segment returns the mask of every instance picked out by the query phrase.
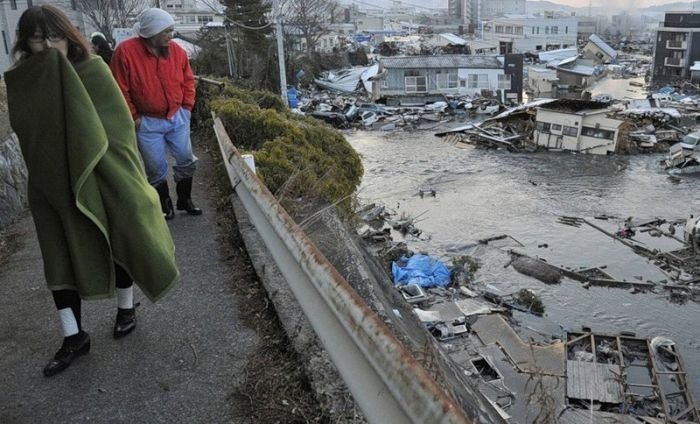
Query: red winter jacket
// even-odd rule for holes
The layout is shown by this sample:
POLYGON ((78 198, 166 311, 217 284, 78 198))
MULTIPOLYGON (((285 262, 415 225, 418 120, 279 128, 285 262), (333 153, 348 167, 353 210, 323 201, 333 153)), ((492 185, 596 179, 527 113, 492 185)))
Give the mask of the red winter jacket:
POLYGON ((145 38, 135 37, 121 42, 114 52, 110 65, 113 74, 126 100, 134 120, 142 115, 159 118, 170 118, 178 111, 181 106, 188 110, 193 108, 195 97, 195 88, 194 77, 185 50, 174 42, 169 42, 169 57, 157 57, 149 50, 145 38))

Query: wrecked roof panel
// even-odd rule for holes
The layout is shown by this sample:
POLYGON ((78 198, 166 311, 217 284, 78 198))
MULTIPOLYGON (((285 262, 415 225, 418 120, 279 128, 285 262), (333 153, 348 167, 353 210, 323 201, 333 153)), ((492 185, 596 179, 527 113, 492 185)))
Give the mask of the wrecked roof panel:
POLYGON ((466 41, 460 37, 454 34, 450 33, 442 33, 438 35, 445 39, 452 44, 459 45, 465 45, 466 41))
POLYGON ((553 60, 560 60, 578 56, 577 55, 577 48, 572 48, 560 49, 542 52, 538 54, 540 62, 549 62, 553 60))
POLYGON ((611 47, 601 38, 597 34, 593 34, 589 37, 589 41, 593 43, 600 49, 613 59, 617 57, 617 52, 611 47))
POLYGON ((567 395, 569 398, 586 400, 596 400, 601 402, 618 404, 624 402, 624 397, 623 388, 620 382, 621 375, 620 366, 600 363, 568 360, 567 363, 567 395))
POLYGON ((494 56, 442 55, 444 56, 412 56, 390 57, 380 59, 381 64, 386 68, 406 69, 413 68, 459 68, 502 69, 502 63, 494 56))
POLYGON ((649 417, 636 417, 628 415, 617 414, 599 411, 593 411, 581 409, 569 408, 560 415, 558 421, 561 424, 580 424, 603 423, 628 424, 664 424, 666 421, 649 417))

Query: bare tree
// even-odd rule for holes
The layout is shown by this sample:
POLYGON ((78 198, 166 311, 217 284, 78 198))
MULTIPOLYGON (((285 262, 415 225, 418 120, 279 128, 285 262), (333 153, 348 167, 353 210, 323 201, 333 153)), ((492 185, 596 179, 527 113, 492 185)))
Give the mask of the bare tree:
POLYGON ((78 0, 77 3, 78 8, 89 20, 93 25, 109 39, 112 40, 112 32, 114 28, 122 28, 131 27, 129 19, 135 17, 146 8, 151 6, 151 2, 146 0, 78 0))
POLYGON ((283 10, 283 15, 285 18, 285 23, 290 31, 297 32, 306 42, 307 55, 312 52, 321 36, 328 33, 327 25, 331 22, 331 17, 333 12, 336 7, 335 2, 331 0, 288 0, 284 3, 283 10))

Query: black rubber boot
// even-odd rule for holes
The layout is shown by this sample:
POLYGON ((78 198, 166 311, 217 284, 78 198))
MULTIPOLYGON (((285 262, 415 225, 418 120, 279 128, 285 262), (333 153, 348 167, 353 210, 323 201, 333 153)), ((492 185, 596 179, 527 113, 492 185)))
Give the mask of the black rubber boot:
POLYGON ((166 220, 170 220, 174 218, 175 214, 171 198, 170 199, 168 183, 165 179, 164 181, 157 185, 155 188, 159 195, 162 211, 164 216, 166 220))
POLYGON ((202 210, 194 205, 191 199, 192 182, 192 178, 188 178, 177 182, 176 189, 178 197, 177 202, 177 210, 182 210, 186 211, 189 215, 202 215, 202 210))

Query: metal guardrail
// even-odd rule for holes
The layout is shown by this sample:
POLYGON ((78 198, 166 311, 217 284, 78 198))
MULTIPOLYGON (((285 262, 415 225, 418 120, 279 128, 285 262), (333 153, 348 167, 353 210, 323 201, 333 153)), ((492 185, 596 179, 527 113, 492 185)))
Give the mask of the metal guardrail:
POLYGON ((230 139, 220 119, 214 116, 214 128, 230 181, 260 235, 322 343, 369 422, 385 424, 428 423, 472 423, 456 402, 444 392, 391 333, 375 312, 370 309, 342 276, 334 268, 291 218, 255 174, 250 170, 230 139))

